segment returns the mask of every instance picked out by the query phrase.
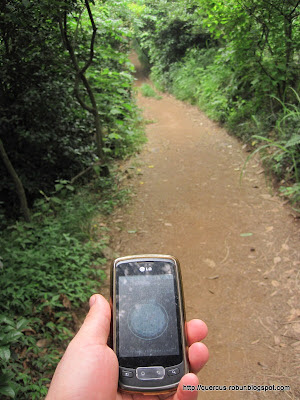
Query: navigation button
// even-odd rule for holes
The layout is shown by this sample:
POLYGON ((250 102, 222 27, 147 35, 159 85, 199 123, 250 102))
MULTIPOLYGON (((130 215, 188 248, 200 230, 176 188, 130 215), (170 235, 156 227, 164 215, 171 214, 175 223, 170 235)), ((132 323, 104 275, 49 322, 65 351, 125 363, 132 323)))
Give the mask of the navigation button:
POLYGON ((152 380, 163 379, 165 375, 165 369, 161 366, 157 366, 155 367, 141 367, 137 368, 136 373, 137 378, 140 380, 152 380))
POLYGON ((133 372, 131 371, 126 370, 122 370, 122 375, 123 377, 132 378, 133 376, 133 372))
POLYGON ((179 368, 175 367, 177 368, 171 368, 167 370, 168 377, 169 376, 173 376, 178 375, 180 371, 179 368))

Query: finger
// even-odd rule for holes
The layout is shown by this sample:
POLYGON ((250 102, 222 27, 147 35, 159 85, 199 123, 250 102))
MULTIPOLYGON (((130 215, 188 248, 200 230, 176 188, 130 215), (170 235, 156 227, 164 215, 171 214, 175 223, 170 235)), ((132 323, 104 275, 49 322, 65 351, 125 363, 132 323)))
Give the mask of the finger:
POLYGON ((203 340, 207 335, 208 329, 205 323, 201 320, 197 319, 193 319, 187 323, 187 336, 188 344, 189 346, 194 343, 203 340))
POLYGON ((194 343, 189 347, 188 354, 191 371, 195 373, 199 372, 201 368, 205 365, 209 358, 209 352, 206 346, 202 343, 197 342, 195 343, 194 343))
POLYGON ((76 336, 76 340, 82 340, 88 344, 106 344, 108 337, 110 329, 111 311, 109 304, 103 296, 99 294, 96 294, 91 297, 90 302, 90 309, 84 321, 84 322, 76 336))
POLYGON ((196 388, 199 383, 197 376, 192 373, 188 373, 190 374, 187 374, 181 379, 177 389, 177 391, 174 397, 174 400, 196 400, 198 395, 197 391, 195 390, 187 390, 187 386, 191 386, 195 388, 196 388), (186 390, 183 389, 185 388, 186 390))

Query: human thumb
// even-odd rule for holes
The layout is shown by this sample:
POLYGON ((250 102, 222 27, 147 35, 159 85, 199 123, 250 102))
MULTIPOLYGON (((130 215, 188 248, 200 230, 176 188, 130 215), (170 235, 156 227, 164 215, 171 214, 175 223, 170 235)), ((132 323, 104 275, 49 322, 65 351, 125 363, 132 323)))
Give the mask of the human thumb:
POLYGON ((88 344, 101 344, 106 345, 110 329, 111 313, 111 309, 108 302, 102 295, 98 294, 94 294, 90 299, 89 303, 90 305, 90 309, 84 321, 84 322, 76 336, 76 339, 88 344))

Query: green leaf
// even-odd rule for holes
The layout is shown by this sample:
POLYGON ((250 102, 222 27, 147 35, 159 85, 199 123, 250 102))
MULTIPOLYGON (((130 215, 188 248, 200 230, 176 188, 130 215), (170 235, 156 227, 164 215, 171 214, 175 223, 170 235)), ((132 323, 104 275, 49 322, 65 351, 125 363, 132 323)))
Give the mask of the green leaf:
POLYGON ((0 323, 5 323, 12 326, 14 325, 14 322, 8 318, 6 318, 8 317, 2 314, 1 316, 0 314, 0 323))
POLYGON ((122 138, 119 134, 115 133, 112 133, 107 136, 111 139, 121 140, 122 138))
POLYGON ((110 112, 112 115, 122 114, 122 113, 121 109, 117 108, 112 108, 110 112))
POLYGON ((100 171, 101 173, 100 166, 98 165, 94 165, 93 168, 94 172, 99 176, 100 176, 100 171))
POLYGON ((249 237, 253 235, 253 233, 241 233, 240 236, 243 237, 249 237))
POLYGON ((30 5, 30 4, 29 0, 22 0, 22 5, 23 3, 24 7, 28 8, 30 5))
POLYGON ((289 139, 287 143, 285 145, 286 148, 292 146, 294 146, 300 144, 300 135, 295 135, 290 139, 289 139))
POLYGON ((62 200, 57 197, 51 197, 52 202, 56 203, 57 204, 62 204, 62 200))
POLYGON ((65 185, 60 184, 56 184, 55 187, 55 189, 57 192, 61 190, 64 186, 65 185))
POLYGON ((7 362, 8 361, 9 361, 11 353, 9 347, 0 347, 0 359, 1 359, 7 362))
POLYGON ((11 343, 17 341, 22 335, 22 333, 17 331, 12 331, 8 333, 5 338, 8 343, 11 343))
POLYGON ((17 330, 21 330, 25 328, 26 326, 27 328, 27 320, 24 318, 23 318, 17 322, 16 327, 17 330))
POLYGON ((132 105, 127 103, 124 103, 123 105, 127 110, 132 111, 133 109, 132 105))
POLYGON ((15 393, 13 389, 9 386, 0 386, 0 394, 13 398, 15 398, 15 393))

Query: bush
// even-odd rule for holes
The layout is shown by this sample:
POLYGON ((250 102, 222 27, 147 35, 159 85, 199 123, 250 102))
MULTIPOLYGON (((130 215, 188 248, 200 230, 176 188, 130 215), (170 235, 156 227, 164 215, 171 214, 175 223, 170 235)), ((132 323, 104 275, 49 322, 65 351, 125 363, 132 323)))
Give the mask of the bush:
POLYGON ((152 97, 158 100, 162 99, 162 97, 157 94, 153 87, 148 84, 143 84, 140 88, 142 95, 146 97, 152 97))
POLYGON ((215 120, 225 122, 229 108, 230 96, 234 89, 232 82, 232 78, 230 69, 226 69, 218 59, 218 52, 215 48, 207 50, 202 50, 194 49, 190 50, 181 62, 174 64, 170 71, 170 89, 175 96, 182 100, 187 100, 194 104, 199 105, 209 116, 215 120))
MULTIPOLYGON (((0 324, 1 328, 0 341, 0 393, 4 396, 13 397, 17 399, 39 399, 45 396, 47 389, 46 385, 50 380, 61 355, 76 328, 78 308, 88 300, 91 295, 96 292, 105 276, 101 266, 106 262, 101 251, 106 242, 106 232, 96 240, 92 217, 98 208, 99 196, 93 195, 91 191, 83 190, 74 195, 72 190, 66 190, 67 182, 56 184, 59 193, 39 201, 35 208, 31 223, 18 222, 1 232, 0 241, 1 254, 0 273, 0 324)), ((101 185, 103 202, 106 197, 111 199, 110 211, 120 197, 119 193, 109 192, 112 184, 101 185)))

